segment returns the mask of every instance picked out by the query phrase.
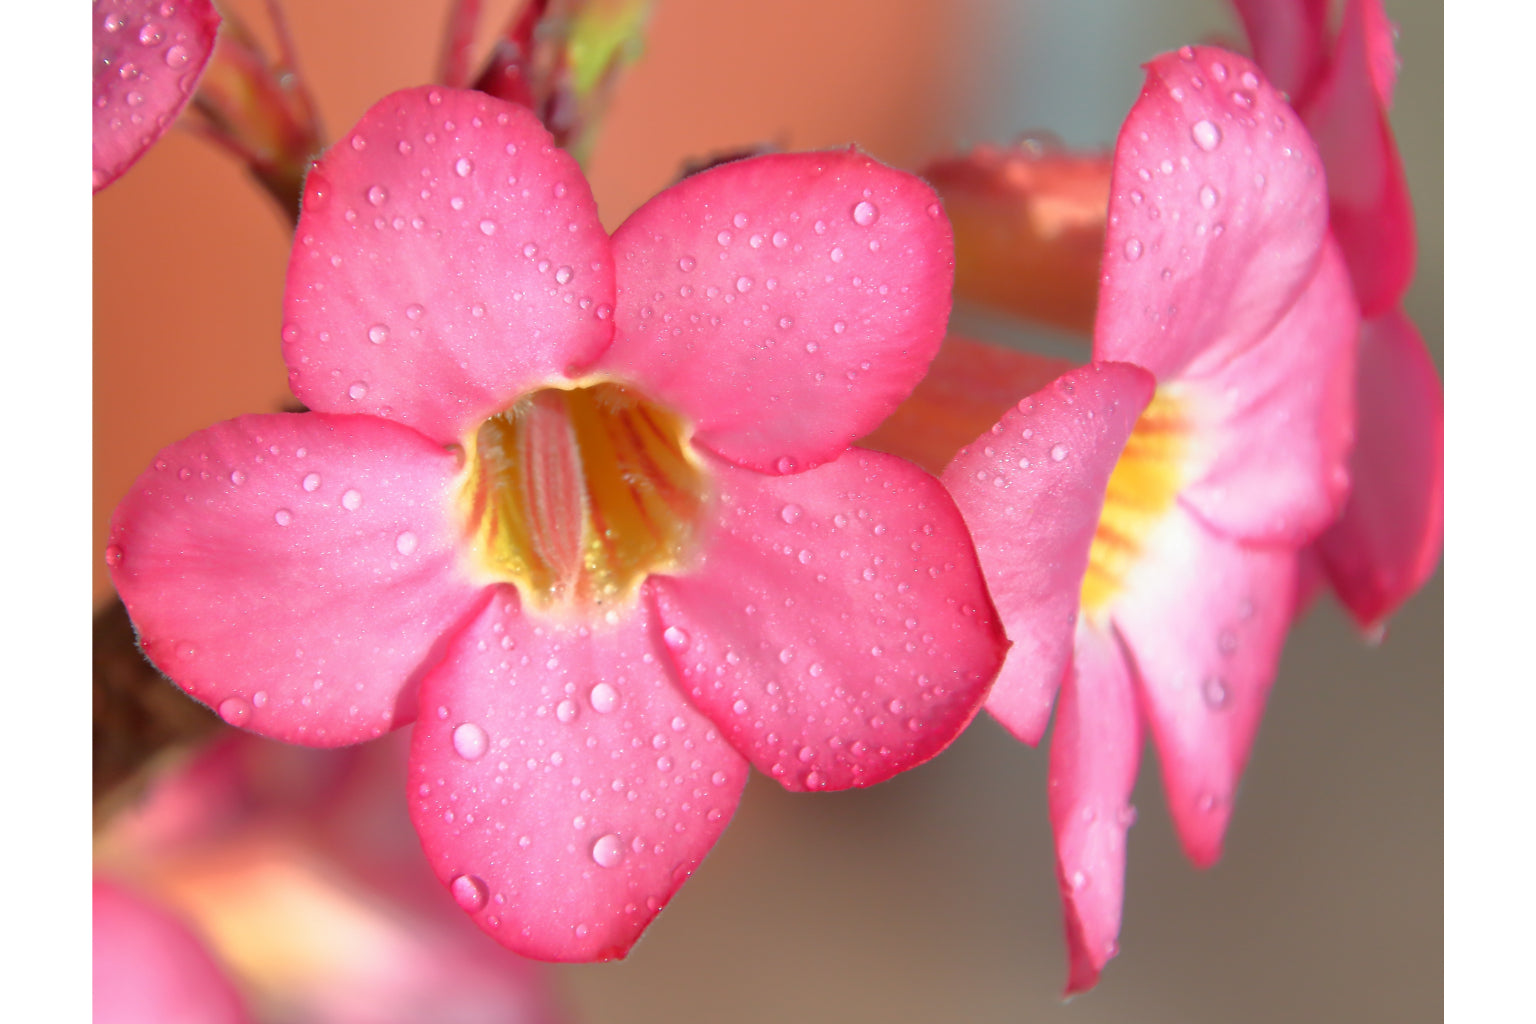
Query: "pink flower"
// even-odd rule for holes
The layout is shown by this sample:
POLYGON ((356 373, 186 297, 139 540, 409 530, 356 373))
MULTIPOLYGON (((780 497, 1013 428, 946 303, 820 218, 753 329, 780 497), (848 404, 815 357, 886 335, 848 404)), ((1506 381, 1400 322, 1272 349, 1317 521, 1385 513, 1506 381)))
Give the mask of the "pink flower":
POLYGON ((100 190, 120 176, 160 137, 190 99, 198 79, 209 60, 220 18, 209 0, 175 0, 169 4, 152 0, 93 0, 93 192, 100 190))
POLYGON ((1299 549, 1335 516, 1347 485, 1353 342, 1358 320, 1342 259, 1328 238, 1326 197, 1316 151, 1297 119, 1246 59, 1214 48, 1186 49, 1151 62, 1146 86, 1123 126, 1116 149, 1092 366, 1072 371, 1010 412, 951 462, 943 477, 965 515, 1012 648, 986 706, 1018 739, 1039 742, 1059 686, 1062 690, 1051 751, 1050 798, 1071 963, 1068 992, 1089 989, 1116 948, 1122 902, 1126 836, 1144 721, 1158 749, 1169 803, 1185 852, 1201 867, 1215 861, 1289 622, 1299 549))
POLYGON ((386 97, 311 171, 288 278, 284 351, 294 392, 314 413, 241 417, 166 448, 116 511, 107 559, 147 656, 185 690, 236 724, 287 741, 332 746, 369 738, 414 720, 410 793, 414 820, 433 869, 480 925, 511 949, 551 960, 620 957, 716 840, 738 801, 749 761, 793 790, 870 785, 934 756, 971 720, 1005 648, 960 515, 938 481, 898 458, 847 447, 899 404, 938 350, 950 304, 951 235, 931 189, 854 151, 745 159, 687 179, 643 206, 609 240, 580 170, 525 110, 474 92, 422 88, 386 97))
POLYGON ((237 991, 196 933, 169 911, 100 876, 93 881, 92 946, 93 1019, 100 1024, 241 1024, 251 1020, 237 991))
POLYGON ((1332 588, 1363 629, 1374 631, 1428 579, 1438 563, 1443 540, 1443 389, 1420 333, 1400 308, 1413 275, 1416 245, 1413 212, 1404 171, 1387 116, 1398 67, 1391 26, 1379 0, 1347 0, 1337 39, 1329 40, 1327 0, 1235 0, 1262 67, 1293 97, 1327 167, 1332 231, 1342 247, 1362 313, 1356 386, 1357 442, 1351 462, 1352 492, 1338 519, 1319 539, 1314 550, 1332 588))

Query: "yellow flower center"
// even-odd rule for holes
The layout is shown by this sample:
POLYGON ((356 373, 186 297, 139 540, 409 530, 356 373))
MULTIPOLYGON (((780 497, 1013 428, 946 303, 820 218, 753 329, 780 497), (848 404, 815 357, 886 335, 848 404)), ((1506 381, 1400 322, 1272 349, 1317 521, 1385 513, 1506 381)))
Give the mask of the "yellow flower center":
POLYGON ((1181 463, 1187 447, 1186 425, 1179 400, 1160 388, 1137 422, 1109 478, 1103 507, 1090 549, 1089 562, 1080 597, 1082 611, 1092 619, 1100 619, 1121 588, 1157 523, 1173 504, 1182 485, 1181 463))
POLYGON ((525 603, 541 611, 608 609, 631 600, 648 574, 682 566, 691 552, 709 490, 707 474, 689 442, 690 429, 680 417, 616 383, 602 382, 570 389, 548 388, 523 396, 510 408, 484 421, 465 442, 468 475, 460 496, 476 561, 493 579, 516 584, 525 603))

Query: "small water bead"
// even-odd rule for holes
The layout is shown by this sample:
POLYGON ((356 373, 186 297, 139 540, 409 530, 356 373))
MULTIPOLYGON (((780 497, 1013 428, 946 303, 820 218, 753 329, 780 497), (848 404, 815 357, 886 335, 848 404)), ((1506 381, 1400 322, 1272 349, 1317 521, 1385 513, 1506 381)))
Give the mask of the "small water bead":
POLYGON ((736 290, 740 293, 746 293, 752 288, 754 283, 751 277, 741 276, 736 280, 735 285, 736 290))
POLYGON ((474 166, 472 162, 466 157, 461 157, 455 162, 454 169, 456 174, 460 177, 467 177, 472 173, 474 166))
POLYGON ((834 262, 841 262, 844 258, 845 254, 841 247, 834 247, 829 254, 830 259, 834 262))
POLYGON ((157 46, 164 38, 162 27, 150 21, 142 27, 138 36, 139 42, 145 46, 157 46))
POLYGON ((564 699, 556 707, 556 719, 563 724, 568 724, 576 719, 579 713, 579 705, 571 699, 564 699))
POLYGON ((1064 444, 1056 444, 1051 450, 1050 454, 1053 461, 1059 462, 1065 459, 1069 451, 1068 447, 1064 444))
POLYGON ((115 544, 107 547, 105 554, 105 558, 106 564, 110 567, 115 567, 121 564, 123 557, 123 549, 115 544))
POLYGON ((572 280, 574 273, 571 267, 567 266, 561 266, 556 269, 555 276, 557 283, 563 285, 567 284, 572 280))
POLYGON ((781 509, 780 514, 783 521, 787 524, 795 524, 800 518, 803 511, 800 506, 793 504, 787 504, 781 509))
POLYGON ((733 238, 730 232, 723 230, 716 235, 718 244, 722 246, 728 246, 733 238))
POLYGON ((1224 679, 1218 676, 1213 676, 1207 678, 1202 684, 1201 691, 1202 697, 1207 706, 1214 710, 1222 710, 1229 706, 1231 698, 1230 691, 1224 679))
POLYGON ((488 738, 484 730, 477 724, 465 722, 456 727, 452 734, 452 744, 457 755, 467 761, 480 760, 488 750, 488 738))
POLYGON ((622 862, 624 855, 624 848, 621 839, 615 834, 610 833, 601 837, 594 842, 591 852, 592 859, 600 866, 606 868, 612 868, 617 866, 622 862))
POLYGON ((242 484, 246 481, 247 477, 246 473, 239 469, 234 469, 231 473, 229 478, 232 484, 238 486, 242 484))
POLYGON ((479 228, 482 233, 487 236, 493 236, 497 229, 497 225, 493 220, 487 219, 482 219, 479 224, 479 228))
POLYGON ((367 190, 366 197, 368 202, 375 207, 381 206, 387 200, 387 193, 385 189, 378 185, 373 185, 367 190))
POLYGON ((274 520, 278 526, 285 527, 289 525, 292 521, 292 512, 285 508, 276 510, 274 514, 274 520))
POLYGON ((667 626, 663 633, 663 640, 669 648, 675 651, 682 651, 688 648, 691 639, 686 632, 674 626, 667 626))
POLYGON ((879 218, 878 210, 874 204, 866 200, 855 205, 852 212, 853 219, 858 225, 866 227, 871 226, 879 218))
POLYGON ((251 717, 252 709, 249 703, 238 697, 230 697, 220 703, 218 709, 219 716, 228 724, 238 727, 243 726, 251 717))
POLYGON ((1219 195, 1213 187, 1208 184, 1202 186, 1199 192, 1198 196, 1200 204, 1203 208, 1209 210, 1214 208, 1219 200, 1219 195))
POLYGON ((418 545, 418 537, 412 532, 406 531, 399 534, 396 539, 396 549, 401 555, 408 556, 412 554, 416 549, 418 545))
POLYGON ((190 52, 187 47, 178 44, 169 47, 164 57, 166 65, 174 70, 184 67, 190 60, 190 52))
POLYGON ((605 682, 596 684, 589 693, 589 701, 594 711, 604 715, 611 712, 619 705, 619 692, 611 685, 605 682))
POLYGON ((388 339, 389 333, 388 328, 382 324, 375 324, 369 327, 367 334, 369 341, 375 345, 382 344, 388 339))
POLYGON ((1143 246, 1140 240, 1135 238, 1131 238, 1126 241, 1124 245, 1124 255, 1127 261, 1135 261, 1139 259, 1143 251, 1143 246))
POLYGON ((353 400, 360 400, 367 396, 368 389, 365 382, 358 381, 351 384, 348 389, 348 396, 353 400))
POLYGON ((342 506, 349 511, 355 511, 360 507, 362 499, 361 493, 354 489, 349 489, 342 494, 341 502, 342 506))
POLYGON ((1191 136, 1196 145, 1206 152, 1213 151, 1220 143, 1222 139, 1222 134, 1218 126, 1211 121, 1202 119, 1194 124, 1191 129, 1191 136))
POLYGON ((487 901, 487 887, 481 879, 472 875, 461 875, 454 878, 450 884, 450 890, 455 900, 463 910, 473 913, 483 908, 487 901))
POLYGON ((847 324, 841 320, 833 322, 832 329, 835 334, 843 334, 847 328, 847 324))
POLYGON ((303 477, 301 485, 304 490, 312 493, 320 487, 321 481, 320 476, 316 473, 311 472, 303 477))
POLYGON ((781 230, 773 233, 771 240, 774 247, 783 248, 787 246, 790 239, 786 232, 781 230))

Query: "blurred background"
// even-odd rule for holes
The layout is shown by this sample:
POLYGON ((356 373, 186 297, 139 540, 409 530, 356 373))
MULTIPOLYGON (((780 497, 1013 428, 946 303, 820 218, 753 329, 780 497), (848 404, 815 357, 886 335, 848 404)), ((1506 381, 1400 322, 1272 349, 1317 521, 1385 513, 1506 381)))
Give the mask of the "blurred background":
MULTIPOLYGON (((1045 795, 1046 753, 1017 744, 985 716, 937 761, 867 792, 794 797, 756 776, 726 836, 623 964, 554 968, 554 985, 573 1019, 585 1021, 1161 1021, 1432 1020, 1442 1016, 1443 588, 1440 573, 1397 617, 1379 646, 1366 646, 1332 604, 1320 603, 1292 635, 1220 865, 1199 874, 1179 854, 1148 750, 1136 799, 1121 951, 1094 992, 1062 1005, 1065 963, 1045 795)), ((760 142, 807 149, 855 142, 886 162, 911 168, 958 148, 1044 129, 1075 146, 1109 147, 1142 82, 1141 62, 1184 43, 1242 38, 1223 0, 658 0, 645 55, 619 87, 589 169, 609 229, 676 176, 684 161, 760 142)), ((223 151, 176 129, 94 203, 94 599, 110 594, 100 555, 111 510, 160 447, 223 418, 276 408, 288 398, 277 342, 290 230, 284 216, 223 151)), ((310 0, 286 5, 298 56, 330 138, 345 130, 381 95, 432 76, 446 0, 310 0)), ((1418 214, 1419 271, 1405 306, 1443 367, 1443 10, 1437 3, 1388 0, 1403 64, 1393 116, 1418 214)), ((482 46, 517 5, 515 0, 484 4, 482 46)), ((260 4, 222 0, 260 25, 260 4)))

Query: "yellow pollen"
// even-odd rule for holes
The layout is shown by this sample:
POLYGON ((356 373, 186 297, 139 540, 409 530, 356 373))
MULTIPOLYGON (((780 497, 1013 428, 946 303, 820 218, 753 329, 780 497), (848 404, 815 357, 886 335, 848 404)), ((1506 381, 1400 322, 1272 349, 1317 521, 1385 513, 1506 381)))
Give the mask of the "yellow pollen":
POLYGON ((1091 618, 1097 618, 1118 593, 1127 574, 1140 555, 1150 533, 1175 500, 1181 486, 1181 462, 1186 450, 1186 425, 1178 399, 1159 389, 1137 422, 1109 478, 1103 507, 1090 549, 1088 567, 1081 590, 1081 610, 1091 618))
POLYGON ((484 421, 465 442, 468 475, 459 498, 476 559, 491 578, 516 584, 525 603, 544 611, 605 609, 631 600, 647 575, 677 567, 687 561, 708 494, 708 478, 688 439, 689 429, 680 417, 613 382, 568 389, 549 388, 525 395, 510 408, 484 421))

